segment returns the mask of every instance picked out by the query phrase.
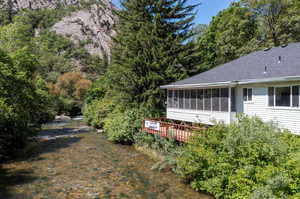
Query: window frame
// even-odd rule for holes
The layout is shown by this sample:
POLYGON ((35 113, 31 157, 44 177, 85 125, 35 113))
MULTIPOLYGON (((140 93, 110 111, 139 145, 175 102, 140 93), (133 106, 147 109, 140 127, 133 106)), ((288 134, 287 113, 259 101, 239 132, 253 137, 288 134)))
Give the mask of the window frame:
POLYGON ((267 102, 267 106, 271 108, 276 108, 278 109, 283 108, 296 109, 300 109, 300 85, 298 84, 296 85, 285 85, 275 86, 271 86, 267 87, 268 89, 268 95, 267 102), (277 98, 276 93, 276 89, 279 88, 286 88, 284 87, 289 87, 290 89, 290 106, 277 106, 276 103, 277 98), (298 92, 298 106, 293 106, 293 97, 294 99, 293 92, 293 87, 298 87, 299 91, 298 92), (269 102, 270 98, 269 92, 269 88, 273 88, 273 96, 272 96, 274 101, 273 102, 273 106, 270 106, 269 102))
POLYGON ((217 112, 226 113, 230 112, 229 107, 229 101, 231 96, 229 96, 231 88, 225 87, 218 87, 214 88, 206 88, 184 89, 172 89, 168 90, 167 99, 168 105, 167 103, 167 108, 171 108, 184 110, 188 110, 206 112, 217 112), (213 103, 213 102, 217 103, 217 110, 214 110, 213 103), (227 102, 225 112, 223 106, 221 105, 225 102, 227 102), (226 90, 226 95, 222 96, 222 90, 226 90), (214 89, 215 91, 216 96, 217 100, 213 98, 214 89), (227 99, 223 99, 225 101, 222 101, 223 96, 224 97, 228 98, 227 99), (208 93, 209 97, 207 99, 206 96, 208 93), (192 96, 196 98, 192 100, 192 96))
POLYGON ((243 102, 247 102, 245 103, 249 102, 253 102, 253 88, 250 88, 246 87, 248 88, 243 88, 243 102), (249 90, 251 90, 251 100, 249 100, 249 90), (244 92, 246 89, 246 101, 245 98, 245 92, 244 92))

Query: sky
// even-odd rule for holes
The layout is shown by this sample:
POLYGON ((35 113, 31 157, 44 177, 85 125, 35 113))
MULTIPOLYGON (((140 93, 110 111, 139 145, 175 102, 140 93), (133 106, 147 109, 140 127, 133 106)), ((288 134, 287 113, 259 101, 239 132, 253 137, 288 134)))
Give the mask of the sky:
MULTIPOLYGON (((217 13, 230 5, 230 3, 236 1, 234 0, 189 0, 190 5, 191 4, 195 4, 200 3, 202 4, 197 8, 197 15, 195 20, 195 24, 209 24, 213 16, 217 15, 217 13)), ((120 6, 119 1, 121 0, 112 0, 113 3, 118 7, 120 6)))

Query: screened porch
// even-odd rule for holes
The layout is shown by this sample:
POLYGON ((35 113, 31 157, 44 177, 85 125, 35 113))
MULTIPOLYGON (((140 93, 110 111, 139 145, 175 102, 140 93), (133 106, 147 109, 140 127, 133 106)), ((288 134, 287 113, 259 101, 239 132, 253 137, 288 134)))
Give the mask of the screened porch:
POLYGON ((210 88, 188 89, 169 89, 167 96, 167 118, 170 119, 185 121, 198 123, 211 124, 215 122, 219 122, 230 123, 235 115, 236 109, 236 88, 210 88))

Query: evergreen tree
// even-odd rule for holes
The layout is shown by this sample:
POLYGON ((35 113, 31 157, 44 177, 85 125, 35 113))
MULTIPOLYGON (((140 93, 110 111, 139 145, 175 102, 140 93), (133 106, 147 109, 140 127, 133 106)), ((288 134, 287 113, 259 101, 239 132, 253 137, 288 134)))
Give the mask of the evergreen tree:
POLYGON ((108 86, 112 93, 112 95, 118 99, 118 103, 128 106, 133 105, 142 105, 149 108, 158 109, 162 108, 165 97, 163 92, 159 86, 184 78, 194 73, 197 60, 195 56, 195 45, 189 40, 192 36, 191 31, 192 21, 194 17, 193 11, 196 5, 187 5, 187 0, 122 0, 123 10, 119 12, 120 19, 119 32, 116 41, 116 45, 113 51, 113 63, 109 68, 106 77, 108 80, 108 86))

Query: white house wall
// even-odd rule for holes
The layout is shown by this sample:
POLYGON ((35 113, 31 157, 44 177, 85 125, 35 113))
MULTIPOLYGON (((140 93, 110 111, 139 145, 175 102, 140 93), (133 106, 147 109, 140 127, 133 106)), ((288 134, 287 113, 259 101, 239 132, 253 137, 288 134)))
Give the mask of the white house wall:
POLYGON ((215 121, 222 122, 226 123, 224 124, 229 124, 230 122, 230 113, 226 112, 203 111, 191 110, 183 109, 167 108, 167 118, 175 120, 185 121, 188 122, 201 123, 211 125, 215 124, 215 121))
POLYGON ((276 84, 254 85, 256 86, 251 85, 239 86, 237 89, 237 113, 244 113, 251 116, 256 116, 260 117, 264 121, 270 121, 272 120, 278 123, 280 127, 288 129, 294 133, 300 134, 300 108, 280 107, 268 107, 268 87, 270 87, 300 85, 300 81, 296 83, 284 84, 276 84), (243 102, 243 88, 253 88, 253 100, 250 102, 243 102))

